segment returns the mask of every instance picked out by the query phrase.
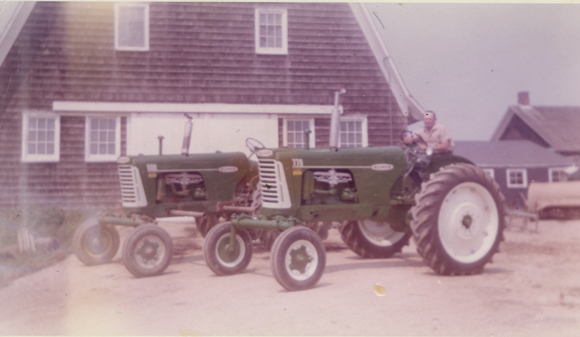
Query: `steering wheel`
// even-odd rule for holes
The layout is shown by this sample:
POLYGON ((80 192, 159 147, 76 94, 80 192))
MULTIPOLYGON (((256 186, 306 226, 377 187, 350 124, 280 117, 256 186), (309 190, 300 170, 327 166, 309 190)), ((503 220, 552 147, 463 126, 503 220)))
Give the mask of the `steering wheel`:
POLYGON ((247 138, 245 142, 246 142, 246 147, 250 150, 251 154, 253 154, 257 152, 257 150, 265 148, 265 145, 256 139, 252 138, 247 138))
POLYGON ((406 144, 405 142, 405 138, 410 137, 412 137, 413 133, 413 132, 409 130, 406 130, 402 131, 402 132, 400 136, 401 140, 406 144))

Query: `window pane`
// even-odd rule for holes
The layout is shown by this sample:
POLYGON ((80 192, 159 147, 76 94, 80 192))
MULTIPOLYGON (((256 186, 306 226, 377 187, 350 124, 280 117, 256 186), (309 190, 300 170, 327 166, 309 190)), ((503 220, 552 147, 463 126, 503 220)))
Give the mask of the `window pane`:
POLYGON ((90 147, 90 154, 94 155, 98 154, 98 146, 95 142, 95 144, 91 144, 90 147))
POLYGON ((38 131, 38 140, 39 142, 43 142, 46 141, 46 131, 38 131))
POLYGON ((55 133, 52 129, 51 131, 47 131, 47 141, 54 141, 55 139, 55 133))
POLYGON ((56 129, 55 128, 55 119, 48 119, 47 122, 47 129, 52 130, 56 129))
POLYGON ((105 131, 100 131, 99 134, 99 142, 106 142, 107 140, 107 132, 105 131))
POLYGON ((118 41, 121 46, 130 47, 145 47, 145 32, 144 28, 145 18, 145 8, 134 6, 123 6, 119 7, 118 24, 118 41))
POLYGON ((115 141, 115 131, 109 131, 108 136, 109 134, 108 138, 108 142, 110 142, 114 143, 115 141))
POLYGON ((46 127, 46 119, 44 118, 39 118, 38 121, 38 129, 45 129, 46 127))
POLYGON ((37 153, 40 154, 45 154, 46 152, 45 144, 41 143, 40 142, 37 146, 37 153))
POLYGON ((106 144, 99 144, 99 146, 98 153, 101 154, 106 154, 107 146, 106 144))
POLYGON ((36 131, 30 130, 28 134, 28 140, 32 142, 36 141, 37 139, 37 135, 36 131))
POLYGON ((97 119, 91 119, 90 123, 91 127, 90 126, 91 130, 98 130, 99 126, 98 121, 97 119))
POLYGON ((37 127, 37 118, 30 118, 29 121, 29 129, 36 129, 37 127))
POLYGON ((109 144, 108 147, 108 154, 114 155, 115 153, 115 144, 113 143, 114 144, 109 144))
POLYGON ((28 145, 28 154, 35 154, 37 153, 36 144, 31 142, 29 142, 28 145))
POLYGON ((54 151, 55 148, 54 143, 48 143, 47 146, 47 154, 52 154, 56 153, 54 151))

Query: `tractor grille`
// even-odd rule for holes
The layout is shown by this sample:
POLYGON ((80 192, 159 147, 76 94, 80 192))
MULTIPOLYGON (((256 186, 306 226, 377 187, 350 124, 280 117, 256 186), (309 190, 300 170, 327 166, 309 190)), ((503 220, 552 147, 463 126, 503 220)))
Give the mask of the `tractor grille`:
POLYGON ((122 207, 143 207, 147 205, 147 203, 139 173, 136 167, 129 165, 119 165, 118 168, 120 183, 122 203, 122 207))
POLYGON ((270 159, 259 159, 259 166, 260 184, 262 196, 262 206, 268 208, 288 208, 291 206, 289 193, 282 164, 280 162, 270 159))

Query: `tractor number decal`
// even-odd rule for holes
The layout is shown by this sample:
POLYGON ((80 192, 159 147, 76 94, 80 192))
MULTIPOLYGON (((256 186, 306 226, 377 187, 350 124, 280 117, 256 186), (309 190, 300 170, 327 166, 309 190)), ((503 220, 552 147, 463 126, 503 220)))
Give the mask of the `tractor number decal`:
POLYGON ((393 169, 395 167, 391 164, 384 163, 381 163, 377 164, 373 164, 371 167, 372 170, 377 171, 388 171, 393 169))
POLYGON ((148 173, 148 177, 153 179, 157 177, 157 173, 158 169, 156 164, 152 163, 154 164, 147 164, 146 167, 148 173))
POLYGON ((293 176, 294 175, 302 175, 302 168, 304 167, 303 160, 304 159, 299 158, 297 159, 292 159, 293 176))
POLYGON ((235 166, 224 166, 219 168, 219 172, 226 173, 231 173, 239 171, 237 170, 239 169, 235 166))

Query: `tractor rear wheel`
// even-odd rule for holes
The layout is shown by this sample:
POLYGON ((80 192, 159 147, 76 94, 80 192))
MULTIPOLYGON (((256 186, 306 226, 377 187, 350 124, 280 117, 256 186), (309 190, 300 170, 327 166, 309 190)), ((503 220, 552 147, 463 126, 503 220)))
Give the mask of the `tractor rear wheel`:
POLYGON ((222 222, 211 229, 205 239, 204 248, 204 257, 207 265, 216 275, 230 275, 238 273, 242 271, 249 265, 252 255, 252 240, 248 232, 242 228, 237 228, 233 245, 230 244, 231 230, 231 222, 222 222))
POLYGON ((409 243, 411 235, 411 231, 401 232, 395 230, 386 222, 378 222, 370 220, 362 220, 360 221, 349 221, 343 224, 340 228, 341 238, 352 251, 364 258, 388 258, 397 253, 401 252, 402 248, 409 243))
POLYGON ((466 275, 480 273, 498 250, 499 244, 504 239, 503 232, 505 225, 504 199, 496 182, 479 168, 468 164, 455 164, 443 168, 432 176, 423 189, 416 197, 416 204, 412 209, 413 220, 411 226, 417 245, 417 250, 424 260, 436 273, 444 275, 466 275))
POLYGON ((285 288, 290 291, 301 290, 313 287, 320 279, 324 271, 326 262, 326 252, 321 237, 310 229, 302 226, 296 226, 282 232, 275 241, 271 251, 271 266, 275 279, 285 288))
POLYGON ((125 266, 135 277, 145 277, 158 275, 162 273, 169 265, 173 256, 173 243, 168 233, 159 226, 151 224, 145 224, 137 227, 132 231, 124 242, 122 258, 125 266))
POLYGON ((206 213, 200 218, 198 223, 196 217, 196 225, 199 231, 204 239, 207 234, 214 226, 218 224, 218 220, 219 218, 217 214, 213 213, 206 213))
POLYGON ((117 252, 120 245, 120 240, 118 232, 114 226, 110 225, 101 225, 97 219, 89 219, 79 226, 73 235, 72 244, 74 253, 80 261, 87 265, 95 265, 110 262, 117 252))

